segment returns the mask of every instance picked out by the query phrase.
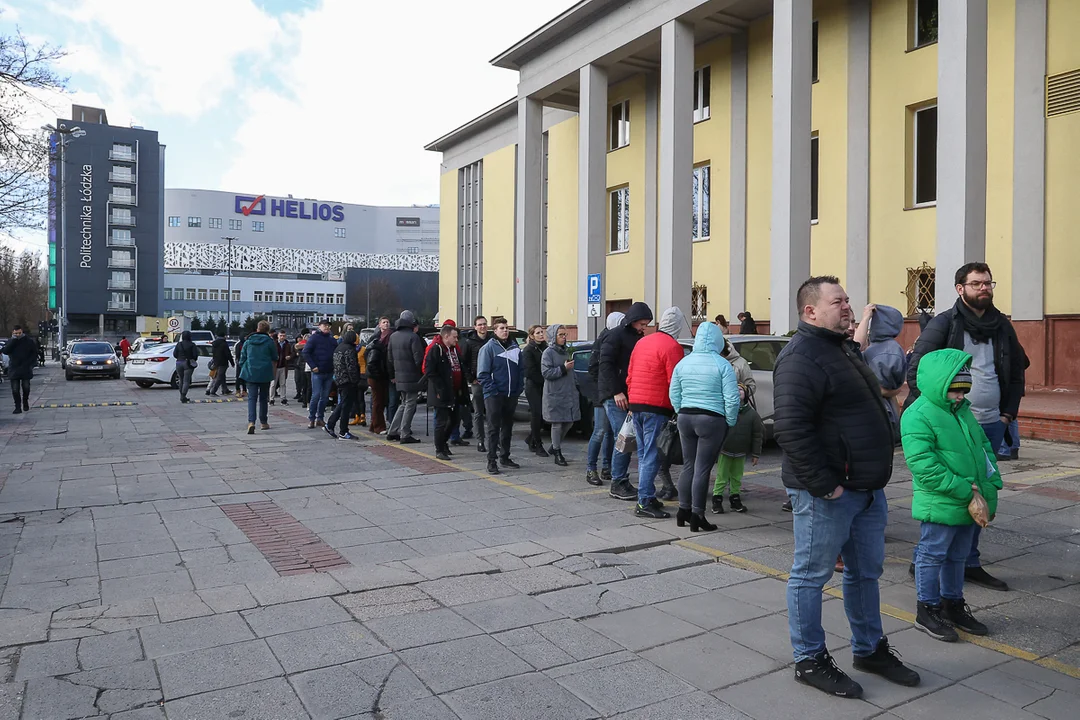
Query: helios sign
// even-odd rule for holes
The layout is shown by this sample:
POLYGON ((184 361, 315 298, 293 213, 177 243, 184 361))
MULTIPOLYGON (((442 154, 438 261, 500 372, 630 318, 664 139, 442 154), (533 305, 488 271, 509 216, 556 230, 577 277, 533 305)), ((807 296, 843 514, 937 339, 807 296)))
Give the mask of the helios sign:
POLYGON ((236 195, 235 200, 235 213, 247 216, 264 216, 268 214, 272 216, 289 218, 340 222, 344 220, 343 206, 339 204, 333 205, 316 201, 287 199, 269 199, 269 214, 267 208, 268 200, 265 195, 256 196, 236 195))

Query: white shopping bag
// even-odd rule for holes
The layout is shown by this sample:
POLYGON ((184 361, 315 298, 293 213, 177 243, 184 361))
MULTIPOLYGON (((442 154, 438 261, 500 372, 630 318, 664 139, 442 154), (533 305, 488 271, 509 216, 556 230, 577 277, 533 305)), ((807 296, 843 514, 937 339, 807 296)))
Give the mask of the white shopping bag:
POLYGON ((628 413, 624 422, 617 436, 615 446, 617 451, 626 454, 631 454, 635 452, 637 444, 636 437, 632 420, 632 414, 628 413))

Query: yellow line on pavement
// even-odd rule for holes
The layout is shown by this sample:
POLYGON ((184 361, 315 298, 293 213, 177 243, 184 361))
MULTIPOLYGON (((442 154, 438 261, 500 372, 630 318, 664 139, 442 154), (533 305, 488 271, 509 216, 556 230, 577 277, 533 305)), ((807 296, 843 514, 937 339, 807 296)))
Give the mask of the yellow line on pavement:
MULTIPOLYGON (((1013 658, 1028 661, 1071 677, 1080 679, 1080 668, 1059 661, 1049 657, 1042 657, 1029 651, 999 642, 983 636, 975 636, 958 629, 958 634, 969 643, 1004 654, 1013 658)), ((709 555, 726 564, 785 581, 789 578, 789 574, 743 557, 713 548, 688 540, 678 540, 674 544, 709 555)), ((908 623, 914 623, 915 618, 914 614, 886 603, 880 603, 880 613, 908 623)), ((825 587, 822 593, 835 598, 843 598, 842 589, 835 587, 825 587)))

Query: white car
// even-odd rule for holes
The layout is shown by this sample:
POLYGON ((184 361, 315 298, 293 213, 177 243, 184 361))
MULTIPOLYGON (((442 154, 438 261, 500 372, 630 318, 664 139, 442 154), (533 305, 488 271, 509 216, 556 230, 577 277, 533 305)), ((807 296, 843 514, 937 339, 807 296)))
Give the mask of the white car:
MULTIPOLYGON (((179 389, 179 383, 175 360, 173 353, 176 343, 164 343, 145 348, 137 353, 131 353, 124 368, 124 377, 141 388, 149 388, 157 384, 166 384, 175 389, 179 389)), ((192 378, 192 385, 204 385, 210 383, 209 368, 212 352, 210 343, 197 342, 199 357, 192 378)), ((236 368, 231 366, 227 369, 226 382, 231 383, 235 382, 236 368)))

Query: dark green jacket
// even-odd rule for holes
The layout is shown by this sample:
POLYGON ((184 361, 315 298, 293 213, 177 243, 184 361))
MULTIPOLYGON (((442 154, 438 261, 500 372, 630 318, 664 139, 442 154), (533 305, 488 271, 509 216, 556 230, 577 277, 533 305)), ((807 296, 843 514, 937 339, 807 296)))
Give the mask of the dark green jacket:
POLYGON ((268 335, 261 333, 254 333, 245 340, 241 352, 239 363, 239 377, 246 382, 259 383, 267 383, 273 381, 275 374, 275 368, 278 358, 278 346, 268 335))
POLYGON ((742 457, 748 454, 754 457, 760 457, 762 450, 764 438, 764 425, 757 411, 748 403, 742 403, 735 425, 729 428, 721 452, 725 455, 735 457, 742 457))
POLYGON ((971 411, 968 399, 954 406, 947 398, 948 387, 960 369, 969 368, 972 358, 968 353, 953 348, 929 352, 921 360, 918 370, 918 384, 922 391, 920 397, 902 414, 901 435, 906 462, 912 473, 914 491, 912 515, 915 520, 953 526, 968 525, 974 522, 966 509, 973 496, 972 483, 976 484, 989 506, 991 514, 996 512, 998 490, 1002 488, 1002 480, 996 462, 995 451, 971 411))

